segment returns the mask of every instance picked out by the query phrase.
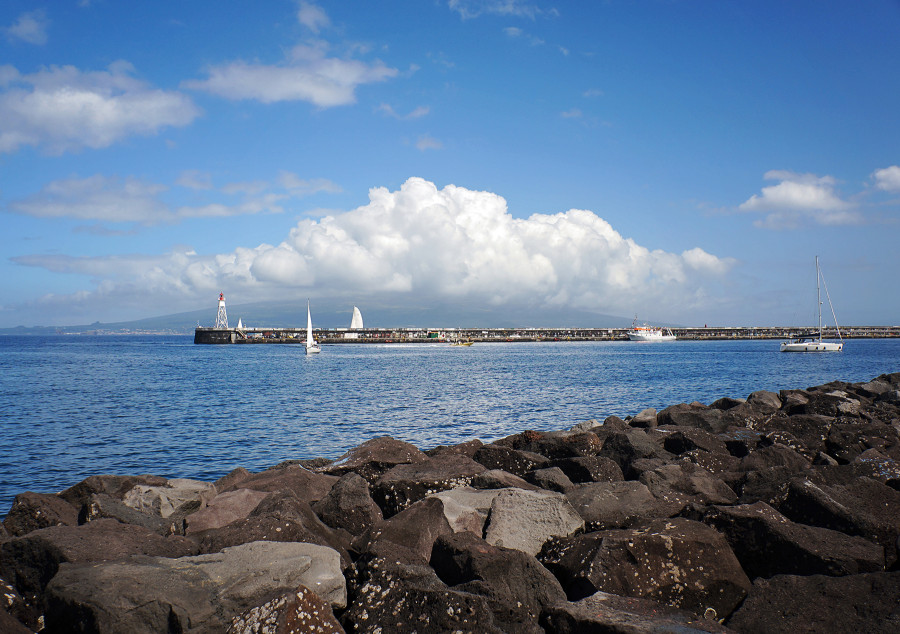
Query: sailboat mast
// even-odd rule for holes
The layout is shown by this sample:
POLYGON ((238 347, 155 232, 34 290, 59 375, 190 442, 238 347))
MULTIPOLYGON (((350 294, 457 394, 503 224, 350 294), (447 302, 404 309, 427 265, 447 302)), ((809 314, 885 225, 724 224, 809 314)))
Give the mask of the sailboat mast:
POLYGON ((820 295, 820 275, 818 261, 818 256, 815 256, 816 272, 817 284, 817 299, 818 321, 819 340, 822 341, 822 328, 821 305, 822 305, 820 295))

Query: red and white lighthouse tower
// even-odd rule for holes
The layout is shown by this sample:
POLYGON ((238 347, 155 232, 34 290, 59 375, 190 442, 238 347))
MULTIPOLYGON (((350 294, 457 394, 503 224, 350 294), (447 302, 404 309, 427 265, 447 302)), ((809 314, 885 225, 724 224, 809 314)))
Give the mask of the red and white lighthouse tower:
POLYGON ((220 329, 227 329, 228 327, 227 317, 225 303, 224 294, 220 292, 218 303, 218 307, 215 328, 220 329))

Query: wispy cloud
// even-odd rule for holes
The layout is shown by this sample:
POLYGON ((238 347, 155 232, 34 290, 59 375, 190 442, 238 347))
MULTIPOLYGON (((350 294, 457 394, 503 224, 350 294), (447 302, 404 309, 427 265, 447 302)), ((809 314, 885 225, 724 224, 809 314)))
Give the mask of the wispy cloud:
POLYGON ((272 182, 262 181, 229 183, 214 191, 210 174, 198 171, 187 171, 180 175, 175 184, 200 192, 209 192, 209 201, 200 204, 172 207, 164 201, 164 194, 170 190, 170 186, 149 182, 135 178, 120 178, 97 175, 83 179, 73 178, 51 182, 35 195, 8 204, 9 211, 38 218, 60 218, 97 221, 111 224, 128 223, 150 226, 165 223, 173 223, 185 218, 208 218, 283 212, 283 202, 291 198, 300 198, 321 192, 336 193, 341 191, 341 187, 326 179, 303 179, 292 173, 281 171, 272 182))
POLYGON ((425 134, 418 137, 415 147, 421 151, 432 149, 440 149, 444 146, 440 141, 427 134, 425 134))
POLYGON ((519 39, 525 41, 532 46, 539 46, 545 44, 544 40, 536 36, 530 34, 517 27, 507 27, 502 30, 510 39, 519 39))
POLYGON ((556 9, 543 10, 536 3, 525 0, 448 0, 448 5, 450 9, 456 12, 464 19, 472 19, 484 15, 496 15, 521 17, 533 19, 537 16, 545 13, 556 14, 556 9))
POLYGON ((286 101, 305 101, 323 108, 352 104, 356 101, 356 89, 362 85, 384 81, 398 75, 398 70, 387 66, 379 60, 369 63, 358 60, 327 56, 324 43, 298 45, 292 50, 289 58, 276 66, 238 61, 210 68, 206 80, 193 80, 182 82, 185 88, 204 91, 224 98, 236 100, 250 99, 266 103, 286 101))
POLYGON ((50 24, 44 9, 38 9, 33 11, 21 14, 14 24, 8 27, 2 28, 2 31, 8 40, 25 42, 30 44, 39 45, 44 45, 47 41, 47 30, 50 24))
POLYGON ((391 117, 401 120, 408 120, 417 119, 425 116, 430 113, 430 108, 426 106, 421 106, 417 107, 405 115, 398 114, 390 104, 383 103, 378 107, 378 111, 382 112, 391 117))
POLYGON ((326 13, 320 6, 300 0, 297 14, 298 22, 306 27, 314 33, 318 34, 321 30, 330 26, 330 20, 326 13))
POLYGON ((854 204, 843 200, 835 190, 836 180, 830 176, 817 176, 813 174, 800 174, 783 170, 772 170, 763 175, 766 180, 780 181, 777 184, 762 188, 761 193, 753 195, 738 207, 741 211, 762 213, 766 216, 755 223, 757 226, 775 229, 790 229, 799 227, 806 223, 812 223, 822 225, 840 225, 859 224, 863 218, 854 204))
POLYGON ((22 146, 38 146, 53 154, 92 148, 104 148, 133 135, 152 135, 169 126, 186 126, 201 113, 189 97, 178 92, 159 90, 132 76, 134 69, 129 63, 120 61, 110 65, 106 71, 83 72, 72 66, 52 67, 29 75, 21 75, 13 66, 0 67, 0 152, 14 152, 22 146))

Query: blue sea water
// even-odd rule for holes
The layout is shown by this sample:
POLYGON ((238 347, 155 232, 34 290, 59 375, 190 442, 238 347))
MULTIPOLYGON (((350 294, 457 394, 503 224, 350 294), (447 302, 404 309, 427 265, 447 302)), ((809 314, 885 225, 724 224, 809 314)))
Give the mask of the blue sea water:
POLYGON ((745 397, 753 391, 811 387, 833 380, 866 381, 884 373, 900 371, 900 340, 849 340, 841 354, 782 354, 772 340, 651 343, 612 342, 502 343, 452 347, 442 344, 363 345, 351 344, 324 346, 321 355, 306 356, 301 345, 194 345, 190 336, 35 336, 0 338, 0 516, 5 514, 16 494, 28 490, 47 493, 59 491, 97 473, 146 474, 214 480, 240 465, 254 472, 292 458, 334 457, 372 437, 386 434, 426 448, 478 438, 488 441, 524 430, 564 429, 584 420, 635 414, 648 406, 660 409, 675 403, 697 401, 709 403, 723 396, 745 397))

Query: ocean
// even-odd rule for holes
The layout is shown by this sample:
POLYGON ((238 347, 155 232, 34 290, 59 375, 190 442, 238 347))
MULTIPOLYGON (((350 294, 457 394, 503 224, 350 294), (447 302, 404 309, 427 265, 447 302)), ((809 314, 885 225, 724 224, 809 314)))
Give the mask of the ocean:
POLYGON ((386 434, 424 449, 479 438, 485 442, 526 430, 564 430, 584 420, 633 415, 645 408, 697 401, 708 403, 722 397, 745 397, 754 391, 804 388, 836 380, 858 382, 900 370, 900 339, 848 340, 842 353, 784 354, 774 340, 737 341, 492 343, 457 348, 442 344, 344 344, 323 346, 322 355, 305 356, 302 345, 194 345, 191 336, 57 336, 0 337, 0 517, 6 514, 15 495, 26 490, 52 494, 95 474, 150 474, 212 481, 239 466, 254 472, 290 459, 337 456, 370 438, 386 434))

